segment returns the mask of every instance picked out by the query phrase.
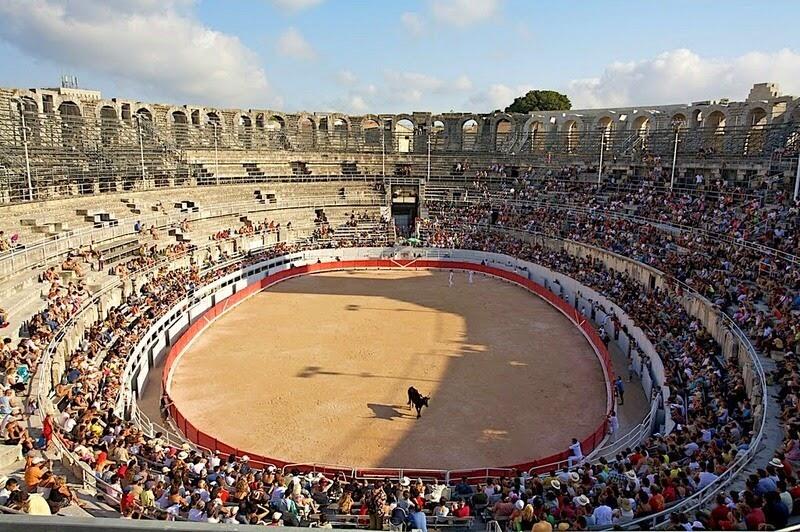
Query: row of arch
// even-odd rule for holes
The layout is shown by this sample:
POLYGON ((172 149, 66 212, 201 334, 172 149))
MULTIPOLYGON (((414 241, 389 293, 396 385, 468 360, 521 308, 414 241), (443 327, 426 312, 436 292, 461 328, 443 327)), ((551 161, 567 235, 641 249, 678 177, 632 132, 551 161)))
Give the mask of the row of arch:
MULTIPOLYGON (((503 151, 527 142, 532 150, 554 135, 563 141, 569 152, 579 147, 581 137, 600 132, 602 141, 609 142, 616 131, 645 138, 653 125, 663 128, 666 124, 679 129, 703 129, 708 136, 724 136, 729 125, 753 129, 753 146, 758 144, 758 131, 770 124, 769 114, 763 106, 749 106, 743 123, 738 123, 740 115, 735 115, 737 123, 729 124, 730 116, 725 107, 713 106, 678 112, 669 117, 648 112, 638 113, 631 119, 620 120, 620 113, 602 115, 598 118, 587 119, 576 113, 563 114, 559 116, 541 116, 526 117, 525 123, 519 122, 519 115, 497 114, 489 116, 469 115, 460 117, 447 128, 444 120, 436 119, 418 125, 410 114, 387 117, 367 115, 357 123, 363 145, 375 147, 389 140, 399 152, 415 151, 415 142, 430 135, 433 150, 460 142, 460 150, 471 151, 479 147, 503 151)), ((167 112, 167 124, 177 142, 188 142, 191 128, 203 128, 215 139, 232 124, 236 136, 248 146, 256 130, 285 137, 292 136, 308 147, 313 147, 319 134, 345 146, 353 130, 354 117, 338 114, 320 116, 303 113, 294 116, 276 113, 237 112, 227 127, 221 111, 172 107, 167 112)), ((101 100, 95 108, 103 142, 113 142, 118 128, 135 117, 140 122, 153 122, 154 114, 149 105, 134 106, 101 100)), ((80 102, 65 99, 59 102, 57 111, 62 120, 62 137, 78 136, 83 114, 80 102)), ((35 120, 39 112, 36 100, 27 95, 20 98, 29 120, 35 120)), ((787 114, 790 120, 800 123, 800 103, 787 114)))

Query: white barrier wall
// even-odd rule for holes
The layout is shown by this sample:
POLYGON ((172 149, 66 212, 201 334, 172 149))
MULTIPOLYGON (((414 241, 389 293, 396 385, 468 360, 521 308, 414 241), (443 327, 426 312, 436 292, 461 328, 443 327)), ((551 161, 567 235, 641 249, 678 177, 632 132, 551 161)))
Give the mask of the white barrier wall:
MULTIPOLYGON (((189 298, 183 300, 156 322, 131 353, 123 381, 129 383, 131 387, 117 405, 118 414, 122 414, 131 406, 131 402, 141 394, 147 373, 166 354, 171 343, 181 335, 188 325, 213 304, 219 303, 232 294, 268 276, 291 267, 320 262, 382 258, 412 259, 417 257, 429 259, 449 259, 484 264, 523 275, 549 289, 574 305, 578 294, 590 298, 611 309, 628 324, 628 330, 637 340, 646 338, 643 332, 633 325, 621 309, 593 290, 567 277, 536 264, 500 254, 468 250, 451 250, 420 248, 342 248, 332 249, 310 250, 272 259, 249 266, 223 277, 200 289, 189 298)), ((649 397, 653 388, 663 389, 663 369, 657 354, 648 340, 640 343, 642 352, 647 352, 651 360, 656 360, 661 371, 644 371, 645 394, 649 397)), ((609 334, 613 337, 614 331, 609 322, 609 334)))

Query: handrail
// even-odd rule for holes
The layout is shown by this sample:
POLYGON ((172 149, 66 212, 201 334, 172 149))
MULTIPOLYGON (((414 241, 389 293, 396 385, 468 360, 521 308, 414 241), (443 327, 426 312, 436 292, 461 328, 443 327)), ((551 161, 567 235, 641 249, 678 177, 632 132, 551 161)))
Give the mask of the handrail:
MULTIPOLYGON (((343 198, 337 195, 310 197, 283 200, 275 204, 261 204, 253 200, 239 201, 217 204, 198 213, 159 213, 127 217, 120 221, 131 222, 135 219, 152 225, 156 222, 161 229, 172 226, 184 219, 194 223, 202 220, 252 212, 268 212, 285 209, 342 206, 378 206, 382 204, 378 195, 348 197, 343 198), (201 216, 206 212, 214 212, 207 216, 201 216)), ((65 234, 45 238, 18 246, 0 255, 0 264, 7 261, 13 262, 18 256, 26 256, 40 250, 42 254, 37 254, 37 260, 45 260, 65 253, 79 245, 84 245, 135 234, 132 228, 126 232, 121 224, 114 227, 93 228, 85 228, 78 231, 69 231, 65 234), (46 248, 53 244, 63 244, 64 249, 46 256, 46 248)))
POLYGON ((605 210, 601 211, 588 208, 579 205, 565 204, 534 200, 509 199, 493 196, 474 200, 431 200, 435 201, 446 201, 450 203, 469 205, 487 201, 491 205, 496 204, 509 205, 519 207, 530 207, 553 208, 559 210, 573 211, 591 216, 605 217, 630 221, 644 225, 659 225, 685 232, 700 234, 706 237, 751 249, 772 256, 782 259, 793 264, 800 264, 800 256, 754 242, 742 239, 734 239, 724 234, 705 229, 678 224, 670 221, 666 221, 605 210))
MULTIPOLYGON (((739 455, 727 471, 707 487, 674 505, 667 510, 628 522, 623 525, 625 529, 638 524, 655 523, 657 527, 659 519, 679 509, 684 510, 690 510, 701 506, 720 489, 728 484, 749 462, 758 451, 763 435, 768 407, 764 399, 757 435, 751 441, 746 452, 739 455)), ((762 366, 752 345, 747 337, 732 320, 723 313, 717 312, 718 317, 724 321, 746 349, 749 361, 753 364, 762 396, 766 399, 766 380, 762 366)), ((88 302, 72 317, 59 330, 45 352, 43 359, 42 369, 38 372, 39 392, 38 398, 41 405, 47 406, 49 401, 43 392, 50 389, 42 385, 50 381, 45 380, 49 372, 51 364, 51 358, 57 343, 63 337, 66 326, 71 325, 75 317, 88 306, 88 302)), ((700 297, 694 290, 687 286, 685 290, 693 296, 700 297)), ((97 300, 93 298, 92 303, 97 300)))

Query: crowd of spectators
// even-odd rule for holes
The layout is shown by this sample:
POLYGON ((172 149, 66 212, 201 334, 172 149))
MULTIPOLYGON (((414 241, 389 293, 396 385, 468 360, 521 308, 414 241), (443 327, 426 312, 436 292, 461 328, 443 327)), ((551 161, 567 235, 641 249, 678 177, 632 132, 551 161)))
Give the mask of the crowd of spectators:
MULTIPOLYGON (((41 437, 34 440, 20 422, 27 413, 20 397, 52 336, 80 308, 89 295, 82 281, 64 283, 57 274, 45 272, 47 308, 26 322, 26 336, 16 344, 3 340, 0 413, 4 416, 0 433, 7 441, 21 443, 27 456, 24 484, 9 478, 0 492, 0 502, 30 513, 54 512, 62 505, 78 501, 63 481, 51 473, 37 453, 57 437, 102 480, 106 497, 119 506, 122 517, 277 525, 315 523, 325 528, 349 515, 375 529, 398 519, 424 529, 426 520, 479 516, 495 519, 511 530, 585 529, 619 524, 656 513, 702 489, 724 473, 752 443, 755 416, 737 362, 727 360, 707 329, 681 306, 681 287, 647 290, 624 272, 611 271, 599 261, 576 257, 494 228, 532 231, 599 246, 658 268, 709 299, 753 337, 756 347, 775 356, 785 442, 768 465, 748 479, 744 490, 721 495, 710 513, 670 515, 672 528, 680 530, 722 529, 731 530, 782 526, 792 511, 800 510, 800 486, 793 469, 800 463, 800 391, 797 270, 787 255, 762 253, 765 248, 792 254, 797 248, 797 206, 786 201, 766 207, 760 199, 738 196, 722 187, 699 195, 669 195, 647 187, 632 191, 572 190, 556 179, 537 186, 523 177, 496 191, 477 183, 472 190, 480 200, 471 204, 430 203, 431 218, 420 223, 427 244, 503 253, 546 266, 599 291, 620 306, 648 334, 664 364, 666 384, 672 392, 671 417, 677 428, 668 435, 655 435, 637 447, 621 451, 614 461, 580 462, 577 467, 534 478, 522 472, 474 485, 463 481, 453 486, 407 478, 367 482, 255 466, 246 456, 239 458, 169 444, 163 434, 147 434, 113 414, 128 353, 157 318, 199 287, 243 266, 297 250, 299 246, 282 244, 219 269, 212 264, 152 271, 144 284, 87 329, 81 344, 69 355, 61 382, 54 383, 53 395, 60 414, 45 421, 41 437), (671 231, 652 222, 698 228, 708 232, 671 231), (547 204, 556 194, 568 201, 547 204)), ((156 266, 146 248, 125 273, 156 266)), ((249 235, 276 227, 265 221, 236 234, 249 235)), ((327 246, 370 245, 357 239, 323 243, 327 246)), ((355 212, 350 219, 356 228, 364 219, 355 212)))
MULTIPOLYGON (((548 249, 488 227, 518 229, 574 240, 619 253, 660 269, 704 296, 729 315, 750 335, 756 346, 779 361, 775 377, 781 382, 782 419, 787 440, 770 464, 750 480, 740 499, 725 502, 745 517, 762 508, 772 526, 779 526, 784 508, 792 512, 791 493, 800 494, 792 472, 800 455, 798 440, 797 394, 800 390, 797 369, 798 275, 793 258, 777 252, 793 253, 797 248, 797 205, 779 196, 777 205, 765 205, 758 198, 738 197, 722 183, 712 184, 714 194, 686 195, 660 193, 647 187, 625 192, 597 190, 563 195, 561 202, 552 202, 552 196, 564 192, 560 183, 553 181, 537 188, 517 181, 500 191, 483 190, 485 201, 459 205, 447 203, 428 205, 434 216, 421 226, 431 245, 484 250, 510 254, 549 267, 600 291, 618 304, 648 333, 661 357, 673 397, 687 399, 671 404, 672 414, 682 429, 673 435, 690 436, 684 443, 700 458, 694 471, 697 487, 702 473, 708 479, 723 473, 736 453, 748 447, 754 409, 748 400, 738 367, 720 357, 721 349, 697 320, 687 315, 679 301, 683 289, 645 291, 624 273, 607 270, 601 264, 548 249), (709 232, 670 230, 652 222, 679 224, 709 232), (764 476, 774 480, 775 490, 756 489, 764 476), (629 217, 630 213, 650 219, 649 224, 629 217), (773 501, 772 491, 783 497, 783 503, 773 501), (552 203, 543 201, 548 194, 552 203)), ((691 479, 691 467, 685 471, 691 479)))

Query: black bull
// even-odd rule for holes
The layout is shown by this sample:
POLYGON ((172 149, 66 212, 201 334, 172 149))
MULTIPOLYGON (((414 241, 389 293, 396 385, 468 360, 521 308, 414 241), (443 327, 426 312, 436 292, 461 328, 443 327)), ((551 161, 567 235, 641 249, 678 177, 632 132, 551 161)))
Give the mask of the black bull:
POLYGON ((417 389, 412 386, 408 388, 408 399, 407 406, 413 405, 417 412, 417 418, 421 418, 421 409, 425 406, 429 406, 429 402, 430 396, 423 396, 417 389))

